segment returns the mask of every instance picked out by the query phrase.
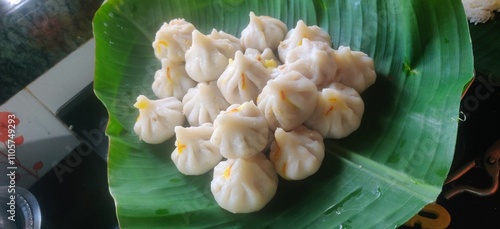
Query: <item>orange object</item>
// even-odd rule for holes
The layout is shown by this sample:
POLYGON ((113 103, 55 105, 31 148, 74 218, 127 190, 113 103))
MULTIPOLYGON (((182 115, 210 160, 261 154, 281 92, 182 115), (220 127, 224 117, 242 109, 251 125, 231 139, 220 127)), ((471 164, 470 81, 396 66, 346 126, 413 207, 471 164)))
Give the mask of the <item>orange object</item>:
POLYGON ((451 221, 451 217, 447 210, 439 204, 435 203, 430 203, 424 207, 421 211, 404 224, 406 225, 404 226, 415 227, 418 225, 423 229, 443 229, 448 227, 451 221))

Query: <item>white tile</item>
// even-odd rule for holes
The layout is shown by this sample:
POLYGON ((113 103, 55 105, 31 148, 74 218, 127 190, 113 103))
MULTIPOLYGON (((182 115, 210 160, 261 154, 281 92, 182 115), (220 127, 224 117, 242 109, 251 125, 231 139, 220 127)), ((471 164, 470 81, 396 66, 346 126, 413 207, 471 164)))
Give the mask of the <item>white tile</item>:
POLYGON ((95 40, 94 37, 70 54, 64 59, 49 70, 39 77, 26 88, 37 98, 54 114, 56 113, 58 109, 79 92, 86 86, 92 83, 94 77, 95 61, 95 40))
MULTIPOLYGON (((15 155, 19 162, 17 165, 17 171, 21 176, 17 185, 27 188, 33 184, 46 173, 56 164, 71 152, 80 142, 59 120, 28 91, 25 89, 18 93, 0 107, 0 112, 9 112, 14 114, 20 121, 15 128, 16 137, 23 136, 24 142, 16 147, 15 155)), ((0 154, 0 162, 6 162, 5 153, 0 154)), ((5 144, 0 144, 0 151, 7 152, 5 144)), ((4 183, 4 176, 1 176, 0 185, 4 183)), ((6 168, 2 165, 1 171, 6 168)))

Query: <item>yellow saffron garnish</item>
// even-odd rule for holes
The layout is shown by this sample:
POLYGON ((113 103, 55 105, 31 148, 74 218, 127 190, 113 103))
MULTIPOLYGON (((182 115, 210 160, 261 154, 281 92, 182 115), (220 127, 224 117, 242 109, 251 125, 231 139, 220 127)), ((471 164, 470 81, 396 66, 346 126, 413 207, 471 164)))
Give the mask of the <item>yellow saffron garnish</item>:
POLYGON ((241 88, 242 90, 246 89, 246 76, 243 72, 241 75, 241 88))
POLYGON ((134 107, 138 108, 139 109, 146 109, 149 105, 150 102, 147 100, 139 100, 141 101, 137 101, 134 105, 134 107))
POLYGON ((226 112, 227 113, 232 113, 237 112, 240 110, 237 108, 233 109, 232 109, 226 112))
POLYGON ((280 159, 281 155, 281 151, 280 147, 276 144, 276 147, 272 153, 273 154, 272 161, 274 162, 280 159))
POLYGON ((282 100, 285 100, 286 98, 285 92, 282 90, 280 92, 280 96, 282 100))
POLYGON ((242 110, 244 106, 244 104, 242 104, 236 108, 230 110, 225 113, 229 113, 238 112, 242 110))
POLYGON ((346 104, 345 104, 344 100, 338 100, 338 98, 334 97, 330 98, 329 97, 328 102, 329 102, 333 105, 332 106, 335 106, 336 109, 344 109, 346 108, 346 104), (334 105, 333 104, 334 102, 334 105))
POLYGON ((329 110, 326 111, 325 116, 328 116, 334 109, 334 107, 332 106, 330 106, 329 110))
POLYGON ((231 175, 230 172, 232 166, 228 166, 230 167, 227 167, 223 175, 224 177, 224 178, 228 179, 230 176, 231 175))
POLYGON ((281 170, 282 168, 282 174, 286 174, 287 165, 286 161, 285 163, 283 163, 281 170))
POLYGON ((167 67, 166 72, 166 77, 169 82, 172 83, 171 72, 171 71, 170 67, 167 67))
POLYGON ((157 43, 160 45, 165 46, 163 47, 168 47, 168 43, 165 41, 161 40, 157 43))
POLYGON ((184 149, 187 147, 186 145, 181 143, 177 141, 176 140, 177 150, 179 154, 183 153, 184 149))
POLYGON ((260 54, 257 54, 256 60, 258 60, 260 62, 262 59, 260 54))
POLYGON ((168 47, 168 43, 165 41, 161 40, 160 39, 157 43, 156 47, 159 53, 161 51, 162 47, 162 46, 167 47, 168 47))
POLYGON ((273 59, 269 59, 271 60, 265 60, 264 66, 267 68, 276 68, 277 66, 277 64, 275 60, 273 59))

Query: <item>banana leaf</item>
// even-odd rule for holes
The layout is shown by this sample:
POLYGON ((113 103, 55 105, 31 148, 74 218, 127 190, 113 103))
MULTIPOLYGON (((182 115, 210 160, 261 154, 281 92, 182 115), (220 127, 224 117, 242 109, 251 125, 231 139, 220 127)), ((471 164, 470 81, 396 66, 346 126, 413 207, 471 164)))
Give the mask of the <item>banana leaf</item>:
POLYGON ((411 1, 389 0, 328 1, 276 0, 271 1, 219 0, 210 1, 200 0, 108 0, 97 10, 93 23, 96 46, 96 60, 94 90, 109 112, 107 131, 110 140, 108 167, 110 191, 115 201, 119 223, 122 228, 304 228, 395 228, 404 223, 427 204, 436 200, 452 163, 457 133, 459 105, 463 87, 473 77, 473 60, 470 33, 461 2, 457 0, 415 0, 411 1), (284 21, 290 30, 300 18, 310 25, 318 25, 332 35, 334 49, 341 45, 365 52, 374 59, 377 76, 377 82, 362 94, 365 104, 365 112, 360 129, 348 137, 340 140, 325 140, 326 155, 320 170, 314 175, 302 181, 279 181, 278 190, 271 202, 258 212, 247 214, 233 214, 220 208, 210 193, 211 172, 198 176, 185 176, 178 172, 170 158, 170 154, 174 148, 174 138, 160 145, 151 145, 140 141, 132 130, 138 111, 132 106, 137 96, 143 94, 154 98, 151 88, 154 73, 160 66, 151 46, 155 33, 163 23, 175 18, 184 18, 194 24, 201 32, 208 33, 213 28, 238 36, 249 20, 248 15, 251 10, 257 15, 269 15, 284 21))
POLYGON ((473 46, 474 64, 476 73, 480 74, 484 77, 487 77, 487 81, 498 84, 500 81, 500 20, 500 13, 496 13, 496 17, 492 20, 482 23, 475 24, 471 23, 469 26, 473 46))

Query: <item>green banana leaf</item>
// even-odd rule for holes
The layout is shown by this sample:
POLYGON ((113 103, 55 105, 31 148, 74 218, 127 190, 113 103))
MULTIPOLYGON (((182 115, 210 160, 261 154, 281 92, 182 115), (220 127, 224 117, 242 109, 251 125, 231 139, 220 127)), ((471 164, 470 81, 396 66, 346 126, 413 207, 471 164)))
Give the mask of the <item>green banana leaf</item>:
POLYGON ((470 32, 473 46, 474 66, 477 73, 487 77, 487 80, 491 83, 500 83, 500 17, 500 13, 497 13, 495 19, 485 22, 487 23, 470 24, 470 32))
POLYGON ((198 0, 107 0, 96 13, 93 24, 96 46, 95 93, 109 111, 107 134, 110 140, 109 153, 109 179, 110 191, 116 203, 118 217, 121 228, 196 228, 201 227, 236 228, 394 228, 403 224, 427 204, 436 200, 452 162, 456 139, 460 98, 464 86, 473 77, 473 61, 470 33, 460 0, 415 0, 411 1, 389 0, 328 1, 276 0, 271 1, 219 0, 212 1, 198 0), (302 181, 280 181, 276 195, 263 210, 248 214, 233 214, 219 208, 210 191, 211 172, 200 176, 185 176, 178 172, 170 158, 170 154, 174 148, 173 139, 158 145, 151 145, 141 142, 132 130, 138 112, 132 105, 139 94, 154 97, 151 88, 154 71, 160 68, 159 60, 155 60, 151 44, 156 31, 163 22, 182 17, 193 23, 201 32, 208 33, 213 27, 238 36, 249 20, 248 15, 250 11, 279 18, 292 29, 300 18, 310 25, 317 25, 328 31, 333 39, 334 48, 343 45, 362 51, 374 58, 378 78, 376 83, 362 94, 365 104, 365 113, 360 129, 345 139, 337 140, 326 140, 326 155, 321 168, 316 174, 302 181))

